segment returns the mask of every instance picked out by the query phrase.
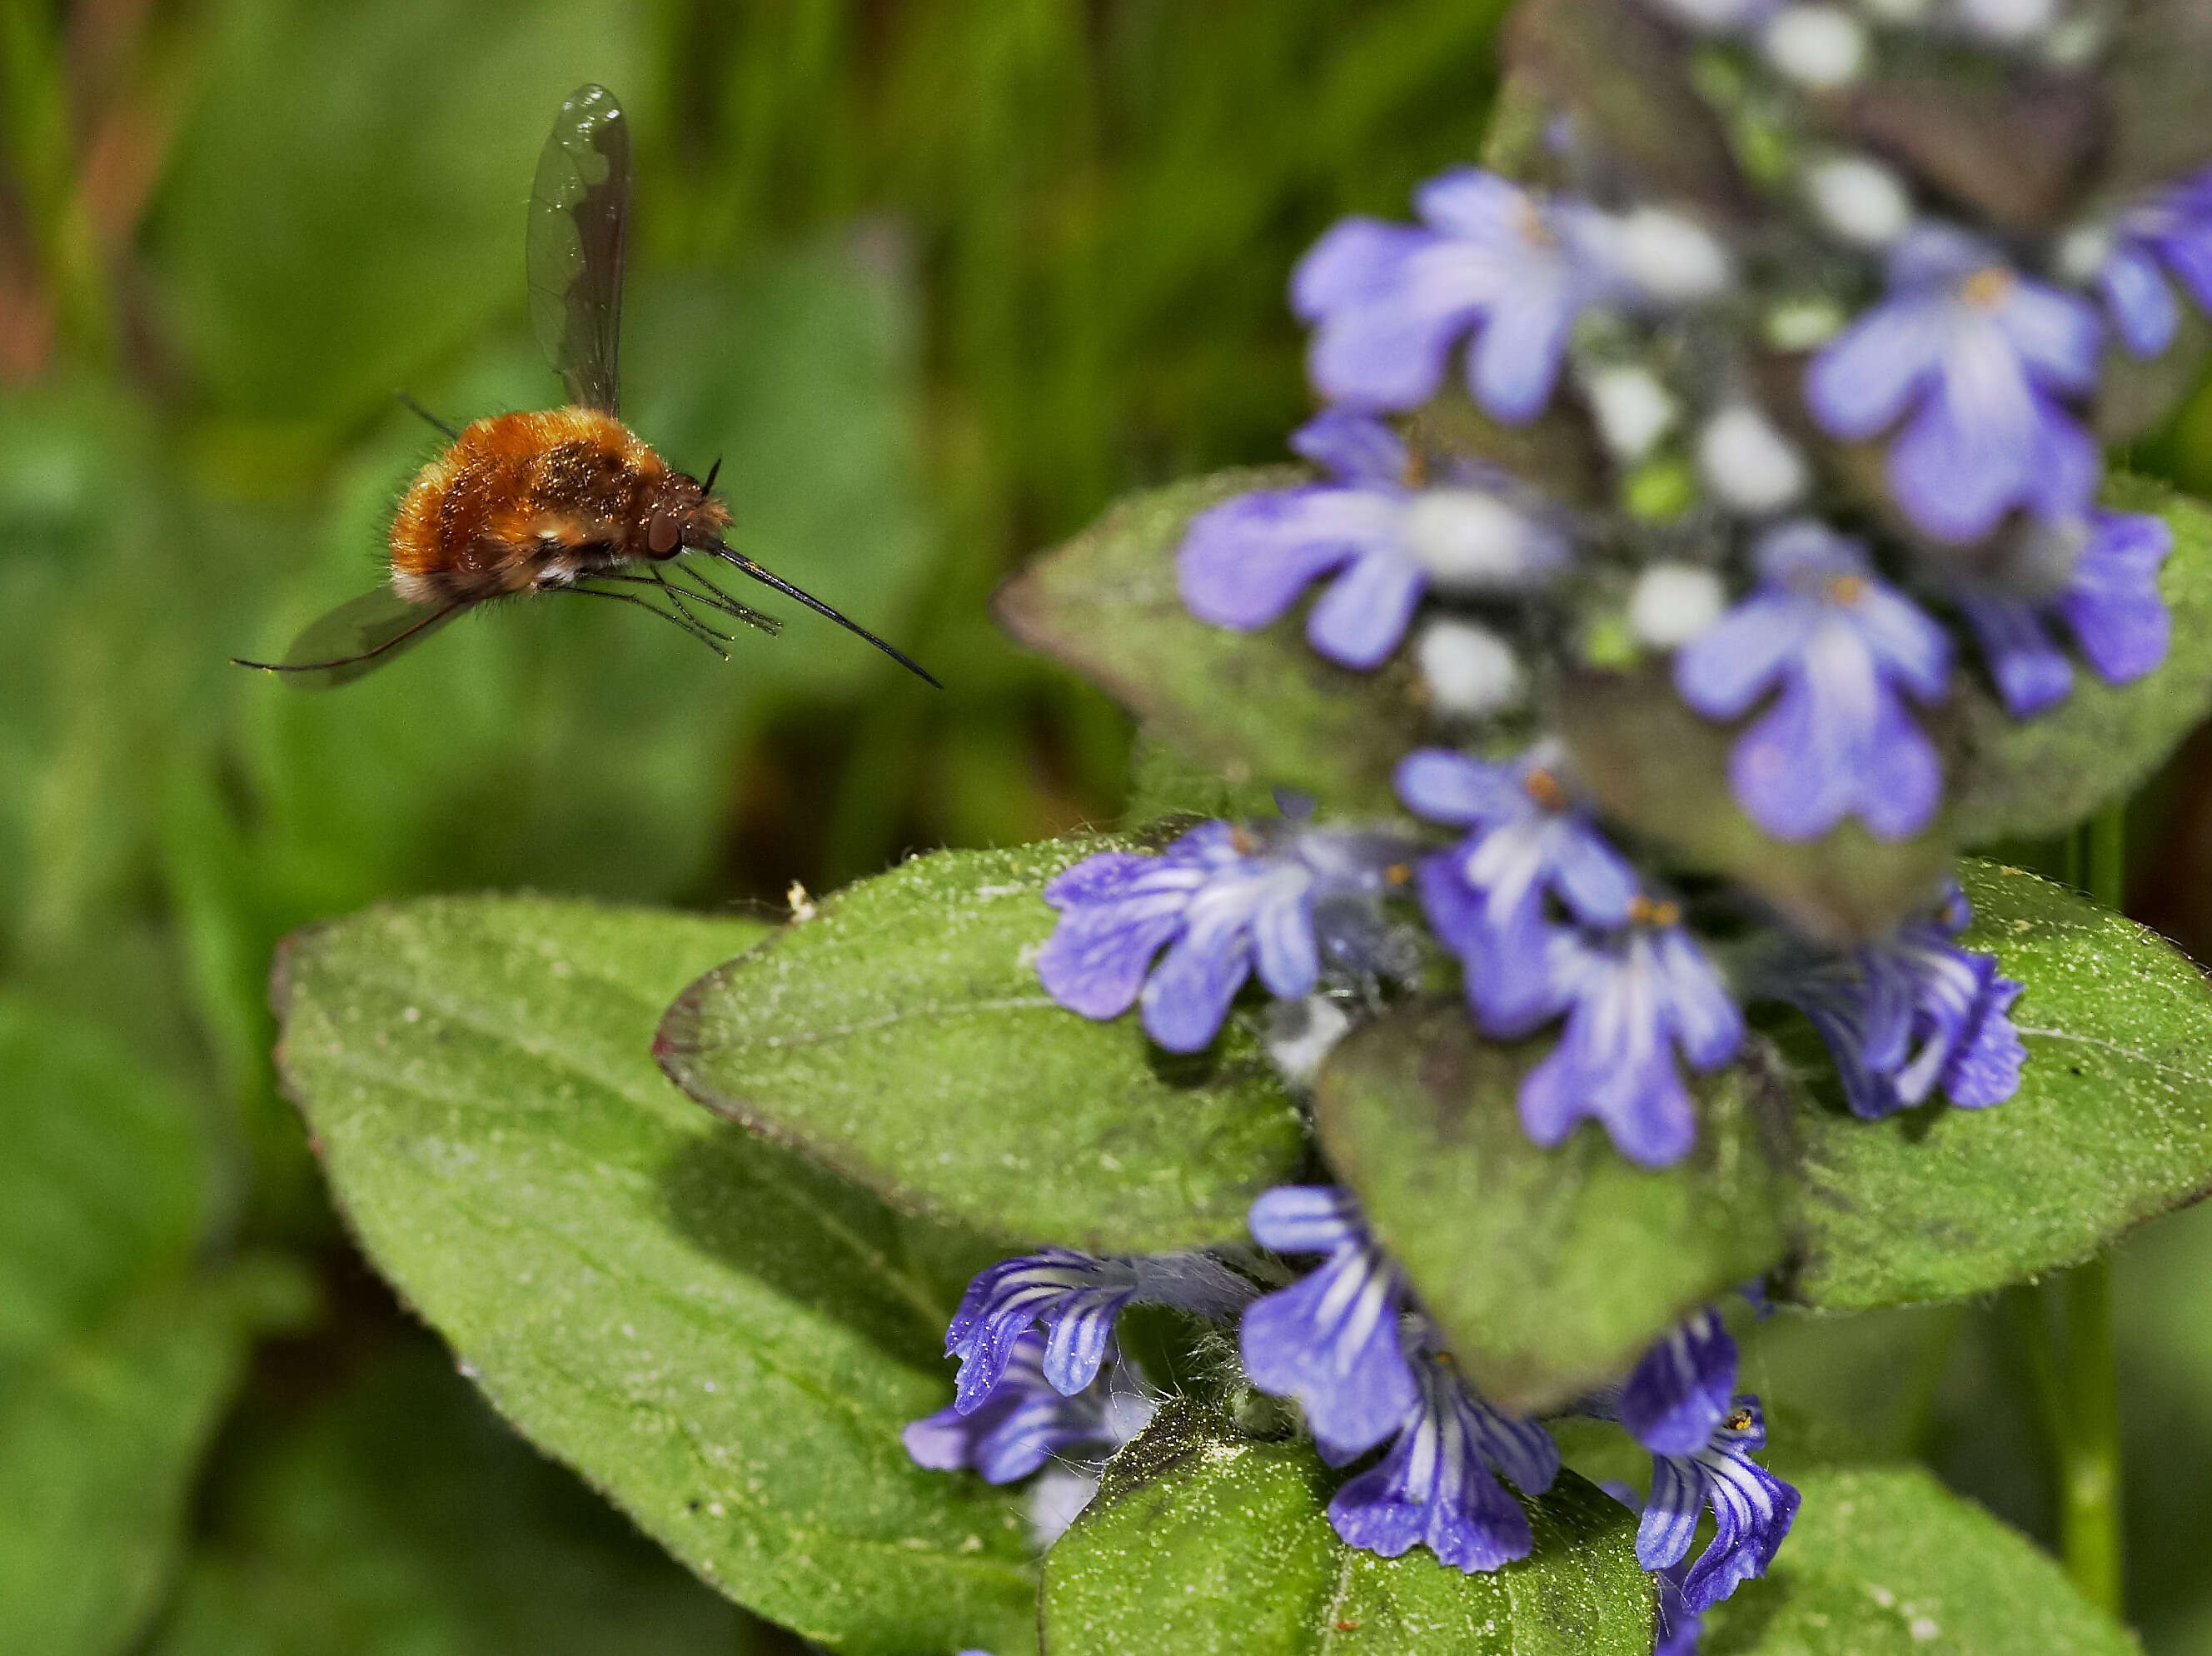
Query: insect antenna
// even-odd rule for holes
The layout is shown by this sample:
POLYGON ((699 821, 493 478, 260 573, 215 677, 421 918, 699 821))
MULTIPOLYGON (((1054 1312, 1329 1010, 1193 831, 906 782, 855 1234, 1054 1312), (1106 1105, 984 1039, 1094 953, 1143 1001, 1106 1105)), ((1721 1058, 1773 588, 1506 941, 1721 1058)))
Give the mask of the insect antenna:
POLYGON ((943 689, 941 682, 899 649, 817 599, 724 545, 718 544, 705 550, 735 566, 750 577, 785 594, 869 642, 935 688, 943 689))
POLYGON ((702 484, 702 492, 711 494, 722 462, 722 458, 718 456, 712 465, 702 484))
POLYGON ((428 411, 410 393, 403 389, 395 393, 401 404, 447 436, 449 441, 458 441, 460 435, 457 429, 428 411))
POLYGON ((631 604, 672 624, 704 644, 726 662, 731 658, 721 645, 731 642, 730 636, 708 627, 695 618, 663 610, 636 595, 610 591, 582 584, 550 587, 547 590, 601 597, 631 604))

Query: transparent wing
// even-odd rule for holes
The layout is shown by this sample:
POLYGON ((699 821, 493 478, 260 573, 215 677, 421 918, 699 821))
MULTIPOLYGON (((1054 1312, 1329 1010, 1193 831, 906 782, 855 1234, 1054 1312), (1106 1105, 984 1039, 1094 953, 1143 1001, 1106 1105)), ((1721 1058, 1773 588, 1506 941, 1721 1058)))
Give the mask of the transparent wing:
POLYGON ((538 340, 565 385, 572 404, 617 412, 620 320, 631 174, 630 145, 626 120, 612 94, 597 84, 586 84, 565 100, 542 153, 533 183, 526 250, 532 318, 538 340))
POLYGON ((342 605, 310 624, 296 637, 280 662, 268 663, 234 658, 235 664, 283 674, 285 683, 300 689, 328 689, 350 683, 401 655, 431 635, 471 605, 461 601, 437 608, 410 604, 386 585, 342 605))

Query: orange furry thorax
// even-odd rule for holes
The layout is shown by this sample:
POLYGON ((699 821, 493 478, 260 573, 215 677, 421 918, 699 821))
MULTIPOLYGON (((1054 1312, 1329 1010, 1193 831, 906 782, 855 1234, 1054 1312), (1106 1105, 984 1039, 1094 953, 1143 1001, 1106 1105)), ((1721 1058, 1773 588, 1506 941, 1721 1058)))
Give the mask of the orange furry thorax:
POLYGON ((715 529, 727 518, 713 502, 700 502, 696 482, 672 472, 657 454, 611 415, 571 405, 550 411, 501 414, 470 423, 448 449, 419 472, 400 504, 390 533, 393 585, 402 596, 418 604, 479 599, 567 583, 653 554, 647 540, 653 516, 683 486, 715 529))

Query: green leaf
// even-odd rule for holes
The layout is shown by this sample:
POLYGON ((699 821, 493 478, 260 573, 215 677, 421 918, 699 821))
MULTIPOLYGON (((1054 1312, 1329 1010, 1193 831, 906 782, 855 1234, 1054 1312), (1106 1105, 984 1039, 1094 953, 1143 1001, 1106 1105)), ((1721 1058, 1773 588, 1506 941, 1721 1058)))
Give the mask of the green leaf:
POLYGON ((1948 1492, 1924 1469, 1824 1470, 1793 1476, 1804 1498, 1797 1520, 1765 1577, 1747 1583, 1706 1616, 1700 1650, 1707 1656, 2136 1656, 2134 1638, 2081 1598, 2053 1560, 1978 1507, 1948 1492))
POLYGON ((2145 478, 2115 478, 2103 496, 2107 506, 2162 517, 2173 531, 2173 548, 2161 571, 2159 585, 2172 618, 2172 642, 2163 666, 2130 685, 2111 685, 2084 665, 2077 666, 2071 695, 2050 712, 2027 721, 2012 720, 1984 690, 1960 697, 1954 740, 1959 747, 1948 813, 1952 831, 1966 844, 2052 835, 2071 826, 2106 801, 2131 792, 2212 709, 2212 508, 2145 478))
POLYGON ((1842 1310, 1974 1294, 2086 1257, 2131 1226, 2199 1197, 2212 1183, 2212 992, 2196 967, 2156 935, 2063 888, 2019 870, 1968 859, 1959 872, 1977 916, 1963 943, 1995 953, 2003 971, 2027 986, 2011 1012, 2029 1053, 2018 1095, 1992 1110, 1961 1111, 1940 1099, 1876 1123, 1859 1122, 1834 1102, 1800 1112, 1797 1126, 1806 1190, 1801 1215, 1802 1257, 1790 1294, 1808 1305, 1842 1310))
POLYGON ((1587 1123, 1556 1152, 1529 1142, 1515 1108, 1521 1077, 1551 1049, 1548 1039, 1509 1045, 1481 1039, 1456 1002, 1403 1007, 1346 1040, 1323 1066, 1316 1101, 1321 1141, 1339 1175, 1358 1192, 1372 1226, 1407 1272, 1480 1390, 1516 1413, 1557 1407, 1625 1371, 1647 1345, 1692 1309, 1759 1275, 1785 1255, 1790 1190, 1778 1166, 1787 1083, 1762 1060, 1695 1083, 1701 1123, 1697 1148, 1682 1164, 1657 1172, 1638 1169, 1619 1156, 1597 1125, 1587 1123))
POLYGON ((1421 1548, 1394 1561, 1346 1547, 1327 1520, 1327 1502, 1344 1475, 1327 1470, 1308 1444, 1254 1442, 1194 1405, 1171 1404, 1110 1464, 1097 1498, 1047 1556, 1040 1619, 1047 1656, 1086 1656, 1140 1651, 1152 1656, 1540 1656, 1542 1653, 1650 1656, 1654 1611, 1650 1585, 1632 1556, 1633 1515, 1571 1473, 1563 1473, 1549 1494, 1526 1501, 1537 1543, 1532 1557, 1492 1574, 1465 1575, 1421 1548))
POLYGON ((427 1336, 417 1336, 302 1409, 258 1409, 228 1458, 168 1615, 151 1647, 156 1656, 728 1656, 739 1649, 744 1613, 686 1574, 586 1488, 508 1432, 427 1336))
POLYGON ((1818 839, 1792 843, 1774 839, 1752 822, 1732 797, 1727 767, 1739 727, 1709 723, 1680 702, 1663 669, 1617 673, 1587 671, 1571 674, 1556 689, 1553 709, 1555 726, 1570 750, 1576 772, 1606 812, 1632 829, 1664 842, 1696 868, 1737 880, 1766 898, 1809 935, 1841 941, 1881 935, 1908 914, 1925 910, 1947 870, 1953 843, 1941 823, 1912 840, 1881 842, 1852 819, 1818 839))
POLYGON ((1133 1016, 1097 1024, 1057 1007, 1037 983, 1033 959, 1055 920, 1039 892, 1048 879, 1082 857, 1130 841, 1055 841, 1004 852, 939 852, 824 898, 817 913, 700 980, 671 1008, 657 1048, 672 1077, 702 1102, 879 1191, 897 1205, 1016 1239, 1060 1242, 1103 1251, 1163 1251, 1241 1236, 1250 1201, 1296 1169, 1304 1143, 1300 1118, 1247 1034, 1236 1028, 1211 1052, 1182 1059, 1152 1046, 1133 1016))
POLYGON ((1126 498, 1078 539, 1037 560, 1002 589, 994 606, 1002 622, 1020 641, 1066 664, 1129 707, 1154 736, 1224 772, 1233 787, 1252 783, 1300 789, 1339 809, 1395 809, 1390 779, 1397 759, 1419 740, 1422 724, 1412 670, 1403 661, 1375 674, 1355 673, 1330 665, 1307 644, 1299 613, 1258 632, 1241 633, 1202 624, 1185 610, 1176 588, 1176 554, 1189 521, 1203 509, 1242 493, 1305 482, 1304 472, 1281 468, 1219 473, 1126 498))
POLYGON ((210 1154, 197 1102, 123 1057, 98 1038, 15 999, 0 1000, 0 1649, 99 1656, 127 1644, 154 1606, 179 1543, 199 1458, 233 1390, 254 1330, 300 1312, 300 1284, 284 1268, 263 1262, 212 1276, 195 1272, 210 1190, 210 1154))
POLYGON ((366 1250, 524 1434, 600 1488, 678 1559, 732 1598, 815 1640, 858 1653, 973 1645, 1017 1653, 1030 1635, 1034 1579, 1017 1502, 975 1482, 915 1468, 898 1440, 904 1423, 945 1403, 949 1385, 936 1355, 961 1281, 981 1260, 972 1244, 902 1221, 867 1195, 696 1109, 658 1075, 648 1052, 659 1011, 687 980, 759 936, 758 926, 536 899, 432 900, 370 912, 295 938, 279 964, 285 1081, 317 1135, 334 1191, 366 1250))

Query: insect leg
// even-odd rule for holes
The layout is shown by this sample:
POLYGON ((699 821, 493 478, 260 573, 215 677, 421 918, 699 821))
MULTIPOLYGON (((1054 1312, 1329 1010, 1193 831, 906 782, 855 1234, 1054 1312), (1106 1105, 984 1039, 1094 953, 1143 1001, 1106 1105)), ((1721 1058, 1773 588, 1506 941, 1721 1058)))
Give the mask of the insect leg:
POLYGON ((430 412, 407 392, 402 389, 396 393, 401 404, 447 436, 449 441, 458 441, 461 433, 455 428, 430 412))
POLYGON ((668 622, 706 645, 725 661, 729 660, 728 653, 720 646, 730 641, 728 636, 707 627, 693 618, 664 611, 636 595, 608 591, 580 584, 548 588, 548 591, 564 592, 605 598, 633 605, 659 618, 668 622))
POLYGON ((679 591, 720 612, 773 636, 780 634, 782 625, 781 618, 746 606, 720 588, 700 569, 687 564, 679 569, 706 589, 704 593, 688 588, 678 588, 655 569, 652 575, 672 595, 679 591))

